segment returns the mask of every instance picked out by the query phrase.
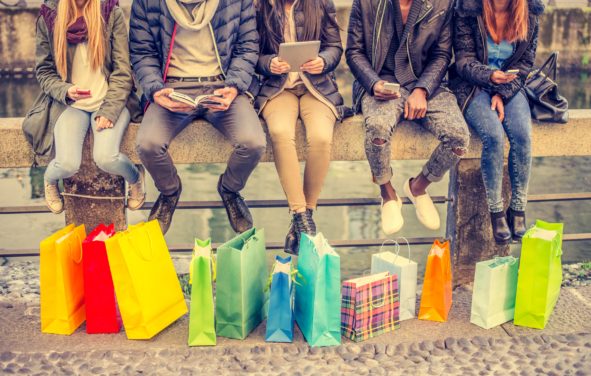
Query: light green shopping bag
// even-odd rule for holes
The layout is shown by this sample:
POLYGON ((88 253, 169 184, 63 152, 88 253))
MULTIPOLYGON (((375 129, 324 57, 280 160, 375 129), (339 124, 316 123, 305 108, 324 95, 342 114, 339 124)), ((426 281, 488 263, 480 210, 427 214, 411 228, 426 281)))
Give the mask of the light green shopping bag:
POLYGON ((543 329, 547 323, 558 299, 562 280, 562 267, 561 263, 563 223, 547 223, 538 219, 535 226, 527 231, 522 241, 521 259, 519 269, 516 299, 514 325, 543 329))
POLYGON ((268 270, 265 252, 265 239, 264 230, 252 228, 241 234, 218 248, 217 253, 216 311, 216 329, 219 336, 238 339, 243 339, 265 319, 267 298, 265 291, 268 275, 268 270))
POLYGON ((212 264, 213 259, 212 257, 211 240, 201 241, 195 238, 195 245, 193 257, 191 263, 191 272, 192 280, 190 310, 188 346, 211 346, 216 345, 216 338, 214 312, 214 305, 212 283, 212 276, 214 272, 212 264))
POLYGON ((297 323, 307 342, 313 347, 334 346, 341 344, 341 292, 340 269, 340 257, 332 248, 321 233, 311 237, 304 233, 300 242, 297 268, 301 275, 297 280, 295 299, 295 315, 297 323))
POLYGON ((497 257, 491 260, 483 261, 476 264, 471 310, 471 323, 486 329, 492 328, 512 320, 514 316, 516 291, 517 287, 518 259, 511 256, 506 257, 497 257))

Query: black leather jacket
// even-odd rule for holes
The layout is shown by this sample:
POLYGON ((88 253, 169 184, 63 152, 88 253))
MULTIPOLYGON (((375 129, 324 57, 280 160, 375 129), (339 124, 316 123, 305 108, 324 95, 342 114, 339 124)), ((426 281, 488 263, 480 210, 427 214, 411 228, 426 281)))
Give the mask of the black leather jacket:
MULTIPOLYGON (((392 2, 388 0, 354 0, 350 16, 346 54, 347 62, 356 80, 353 85, 353 94, 354 108, 359 112, 361 98, 365 92, 371 93, 374 84, 380 79, 378 74, 382 69, 394 31, 392 2)), ((406 39, 400 42, 400 48, 405 48, 410 62, 410 69, 417 80, 414 86, 424 88, 430 97, 436 92, 447 72, 452 57, 452 30, 453 0, 414 0, 422 2, 421 12, 412 30, 406 39)))
POLYGON ((529 0, 529 26, 527 40, 518 42, 514 53, 505 63, 501 70, 516 69, 520 71, 518 78, 510 83, 499 85, 494 84, 490 81, 490 77, 494 70, 488 67, 487 44, 487 33, 483 18, 482 0, 458 0, 455 12, 455 21, 453 42, 454 46, 455 62, 450 71, 450 87, 457 97, 460 108, 464 111, 474 94, 477 88, 482 88, 494 94, 499 94, 506 103, 523 88, 527 77, 534 64, 538 38, 538 16, 544 12, 544 5, 541 0, 529 0))

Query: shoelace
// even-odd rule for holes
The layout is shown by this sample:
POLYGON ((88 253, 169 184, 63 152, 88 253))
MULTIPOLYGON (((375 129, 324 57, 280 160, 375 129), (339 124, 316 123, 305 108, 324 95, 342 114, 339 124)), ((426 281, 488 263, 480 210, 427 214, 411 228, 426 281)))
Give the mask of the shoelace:
POLYGON ((170 208, 171 204, 172 204, 171 199, 171 197, 164 195, 162 195, 162 204, 157 207, 156 213, 156 217, 159 218, 160 218, 164 207, 170 208))
POLYGON ((298 215, 297 218, 296 223, 296 227, 299 233, 312 233, 312 227, 309 221, 308 220, 307 216, 303 215, 298 215))
POLYGON ((233 193, 228 193, 232 196, 229 198, 224 198, 224 201, 226 201, 230 215, 235 218, 240 217, 238 216, 244 217, 244 214, 242 209, 239 204, 239 200, 244 200, 244 199, 241 195, 233 193))

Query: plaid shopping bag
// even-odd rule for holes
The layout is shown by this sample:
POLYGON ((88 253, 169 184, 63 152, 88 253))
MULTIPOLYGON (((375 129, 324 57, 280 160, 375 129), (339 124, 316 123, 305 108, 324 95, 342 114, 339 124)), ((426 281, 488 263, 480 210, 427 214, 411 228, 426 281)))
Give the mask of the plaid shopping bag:
POLYGON ((342 335, 356 342, 362 341, 394 330, 399 327, 399 309, 400 305, 398 280, 396 275, 390 275, 387 271, 366 277, 349 280, 344 282, 342 288, 341 329, 342 335))

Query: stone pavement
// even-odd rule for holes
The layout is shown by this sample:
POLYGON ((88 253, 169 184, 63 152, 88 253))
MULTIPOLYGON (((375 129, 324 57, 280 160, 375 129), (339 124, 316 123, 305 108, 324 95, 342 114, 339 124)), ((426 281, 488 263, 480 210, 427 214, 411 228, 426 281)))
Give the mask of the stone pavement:
POLYGON ((264 324, 243 341, 218 338, 218 346, 207 348, 190 348, 186 346, 188 330, 188 315, 182 318, 150 341, 128 341, 123 332, 113 335, 86 335, 83 326, 71 336, 45 335, 40 332, 38 295, 35 294, 36 266, 34 262, 17 267, 0 266, 0 374, 155 374, 214 374, 223 375, 245 372, 263 375, 271 374, 300 375, 332 374, 443 375, 591 375, 591 286, 564 287, 555 311, 546 329, 540 330, 516 327, 511 323, 489 330, 482 329, 469 323, 471 292, 469 287, 459 288, 454 293, 454 300, 448 323, 444 323, 410 320, 402 322, 399 330, 359 344, 343 339, 343 345, 335 348, 309 349, 298 330, 293 344, 269 344, 264 342, 264 324))

